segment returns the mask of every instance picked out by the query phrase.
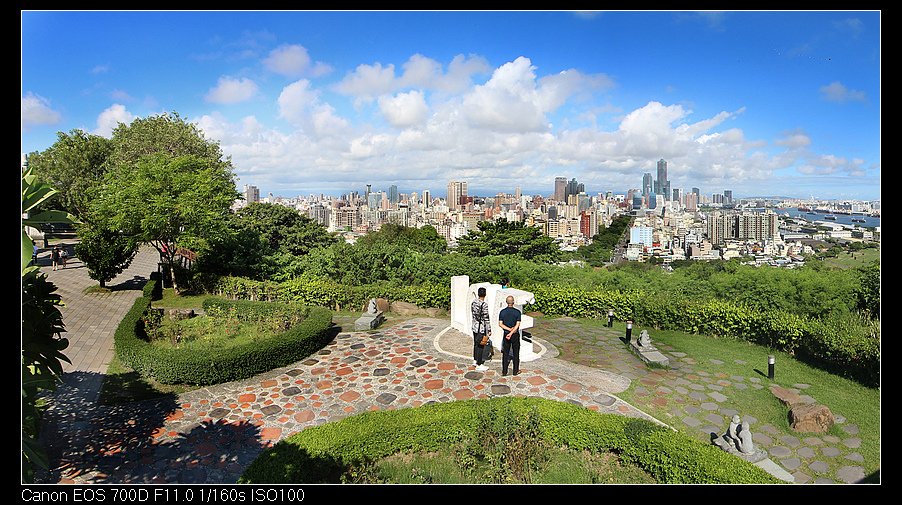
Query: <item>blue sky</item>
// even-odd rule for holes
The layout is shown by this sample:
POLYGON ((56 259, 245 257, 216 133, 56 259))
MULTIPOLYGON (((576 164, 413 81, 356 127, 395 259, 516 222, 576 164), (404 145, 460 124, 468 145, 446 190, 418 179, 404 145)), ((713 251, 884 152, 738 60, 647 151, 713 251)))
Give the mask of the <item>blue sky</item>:
POLYGON ((118 122, 174 110, 197 124, 231 156, 240 185, 257 184, 263 195, 338 194, 372 185, 378 191, 396 183, 402 192, 428 190, 442 196, 449 179, 469 180, 471 194, 512 193, 517 185, 527 194, 551 194, 555 176, 576 177, 592 193, 640 188, 643 172, 653 172, 656 160, 666 158, 673 188, 699 187, 707 195, 731 188, 736 196, 779 195, 802 197, 876 199, 880 197, 880 12, 491 12, 22 12, 22 153, 47 149, 59 132, 78 128, 107 137, 118 122))

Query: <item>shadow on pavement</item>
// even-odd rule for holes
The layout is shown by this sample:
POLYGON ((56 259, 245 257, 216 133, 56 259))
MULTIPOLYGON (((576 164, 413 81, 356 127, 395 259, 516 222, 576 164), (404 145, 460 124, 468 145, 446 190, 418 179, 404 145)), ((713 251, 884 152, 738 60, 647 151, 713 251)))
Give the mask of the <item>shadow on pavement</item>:
POLYGON ((87 474, 94 474, 84 479, 92 483, 199 483, 234 482, 245 468, 264 448, 258 426, 244 421, 232 423, 224 420, 209 421, 194 427, 186 433, 175 433, 172 426, 164 428, 168 418, 177 419, 177 395, 169 394, 139 402, 108 405, 85 402, 81 388, 102 379, 102 374, 81 371, 67 374, 66 383, 49 397, 50 406, 44 416, 41 435, 52 469, 41 476, 41 482, 57 482, 66 478, 72 479, 87 474))
POLYGON ((147 281, 146 277, 136 275, 131 279, 124 281, 114 285, 109 285, 108 288, 112 291, 139 290, 143 288, 147 281))

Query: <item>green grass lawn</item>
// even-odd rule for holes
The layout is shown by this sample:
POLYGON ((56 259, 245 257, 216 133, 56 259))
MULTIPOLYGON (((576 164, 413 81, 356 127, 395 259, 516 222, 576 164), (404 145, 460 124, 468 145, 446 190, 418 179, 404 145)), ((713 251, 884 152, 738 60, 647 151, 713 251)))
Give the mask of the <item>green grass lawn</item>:
MULTIPOLYGON (((546 453, 546 459, 539 470, 533 475, 532 483, 541 484, 563 484, 628 483, 649 484, 657 482, 653 477, 639 467, 623 463, 617 455, 609 452, 597 453, 570 450, 565 448, 551 448, 546 453)), ((455 459, 451 450, 441 452, 399 453, 377 461, 367 468, 363 481, 405 484, 433 483, 450 484, 474 483, 479 480, 476 476, 486 469, 487 465, 483 464, 470 473, 463 471, 455 459)))
POLYGON ((826 258, 822 261, 827 265, 842 269, 856 268, 866 265, 880 257, 880 252, 878 248, 868 248, 854 253, 854 259, 852 254, 845 252, 840 253, 836 258, 826 258))
POLYGON ((178 384, 174 385, 162 384, 151 378, 146 378, 121 362, 115 355, 108 367, 99 398, 100 403, 106 405, 114 405, 139 401, 171 395, 175 395, 199 388, 195 386, 178 384))
POLYGON ((164 336, 160 338, 155 338, 151 341, 152 345, 165 348, 188 349, 208 349, 212 351, 258 342, 283 332, 284 330, 274 331, 267 327, 265 323, 256 324, 233 321, 227 321, 222 318, 214 318, 207 316, 198 316, 193 318, 177 321, 173 321, 164 316, 161 332, 164 336))
MULTIPOLYGON (((655 344, 671 345, 676 351, 685 353, 698 362, 692 368, 705 371, 713 376, 718 373, 761 378, 764 388, 739 390, 731 387, 727 396, 740 412, 754 415, 760 425, 768 422, 787 434, 802 438, 807 435, 791 432, 787 416, 788 409, 779 402, 769 390, 768 385, 773 384, 791 388, 796 383, 812 385, 803 392, 847 419, 846 424, 857 424, 861 432, 857 435, 863 441, 858 451, 864 458, 862 465, 869 474, 879 469, 880 453, 880 392, 878 388, 868 388, 856 382, 807 365, 786 354, 743 341, 688 334, 682 332, 647 329, 655 344), (768 355, 774 355, 776 360, 775 381, 769 381, 766 376, 768 355), (711 363, 711 359, 723 361, 719 366, 711 363), (735 360, 745 360, 748 364, 735 364, 735 360)), ((698 431, 676 422, 667 414, 669 407, 648 409, 644 404, 643 409, 663 421, 696 436, 698 431)), ((634 380, 629 389, 621 395, 627 401, 636 402, 635 389, 640 383, 634 380)), ((843 438, 849 436, 834 424, 830 434, 843 438)), ((828 463, 839 466, 852 463, 840 460, 828 463)), ((635 327, 634 336, 644 328, 635 327)))

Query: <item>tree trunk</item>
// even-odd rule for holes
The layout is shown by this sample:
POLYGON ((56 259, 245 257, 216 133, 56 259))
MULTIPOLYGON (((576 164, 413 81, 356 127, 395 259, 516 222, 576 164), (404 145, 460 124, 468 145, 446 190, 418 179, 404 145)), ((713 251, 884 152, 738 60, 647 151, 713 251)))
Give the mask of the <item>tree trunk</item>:
POLYGON ((104 287, 105 289, 105 282, 102 278, 99 282, 99 287, 103 289, 104 287))

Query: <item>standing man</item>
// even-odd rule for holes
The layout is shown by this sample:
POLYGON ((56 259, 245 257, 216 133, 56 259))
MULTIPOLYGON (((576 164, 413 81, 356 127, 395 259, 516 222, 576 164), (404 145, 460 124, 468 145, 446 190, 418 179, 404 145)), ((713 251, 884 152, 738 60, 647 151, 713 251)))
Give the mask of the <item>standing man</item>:
POLYGON ((500 312, 499 317, 499 325, 504 331, 504 338, 502 342, 502 375, 506 377, 510 359, 513 358, 513 375, 519 375, 519 367, 520 335, 519 330, 521 322, 521 312, 513 306, 515 301, 513 296, 507 296, 506 301, 507 307, 500 312))
POLYGON ((477 371, 484 371, 488 368, 483 364, 484 358, 485 347, 488 342, 488 338, 491 334, 491 330, 488 305, 485 301, 486 291, 485 287, 480 287, 477 292, 478 298, 471 303, 472 329, 474 339, 473 356, 477 371))

